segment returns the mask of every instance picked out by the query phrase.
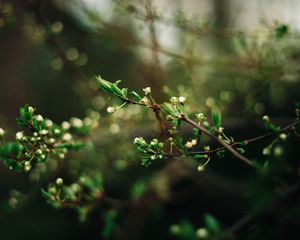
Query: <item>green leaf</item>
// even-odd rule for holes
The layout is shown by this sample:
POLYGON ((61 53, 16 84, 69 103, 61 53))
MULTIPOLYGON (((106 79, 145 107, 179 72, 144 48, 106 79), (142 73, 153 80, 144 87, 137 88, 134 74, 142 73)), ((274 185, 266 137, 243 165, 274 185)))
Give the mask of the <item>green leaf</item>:
POLYGON ((19 172, 23 170, 23 166, 15 160, 13 159, 5 158, 4 160, 4 164, 12 170, 19 172))
POLYGON ((300 101, 297 101, 294 103, 296 108, 300 109, 300 101))
POLYGON ((113 94, 120 96, 123 96, 123 94, 122 90, 118 87, 116 83, 112 83, 112 88, 111 89, 113 90, 113 94))
POLYGON ((219 128, 220 126, 221 128, 222 118, 221 113, 219 109, 220 108, 214 108, 212 111, 212 119, 214 123, 215 127, 219 128))
POLYGON ((212 215, 208 214, 207 213, 204 217, 204 222, 206 227, 209 231, 210 232, 214 234, 216 234, 220 232, 221 230, 220 226, 218 222, 212 215))
POLYGON ((110 94, 112 94, 115 92, 112 89, 112 83, 101 78, 101 76, 98 76, 96 77, 99 88, 103 91, 110 94))
POLYGON ((267 129, 275 133, 279 133, 280 131, 280 127, 278 126, 276 126, 269 121, 265 121, 265 125, 266 129, 267 129))
POLYGON ((138 180, 133 186, 131 190, 131 197, 134 199, 138 199, 144 194, 145 190, 145 181, 143 180, 138 180))
POLYGON ((125 97, 127 97, 128 93, 128 88, 122 88, 122 95, 125 97))
POLYGON ((116 219, 118 215, 118 213, 116 209, 111 209, 105 213, 103 217, 104 222, 104 226, 102 232, 102 236, 105 240, 106 239, 110 238, 111 235, 113 230, 115 229, 116 219))
POLYGON ((80 142, 75 142, 77 143, 66 143, 60 144, 55 146, 55 148, 62 148, 73 149, 77 150, 83 148, 85 145, 84 144, 80 142))
POLYGON ((161 105, 163 112, 165 112, 167 114, 175 116, 174 115, 176 116, 177 112, 177 111, 174 106, 175 105, 173 105, 170 103, 164 102, 166 103, 163 103, 162 107, 161 105))
POLYGON ((275 32, 277 38, 281 38, 285 36, 289 31, 289 26, 285 24, 280 24, 280 25, 276 27, 275 32))
POLYGON ((132 94, 134 96, 134 100, 139 102, 142 98, 139 94, 134 91, 131 91, 130 94, 132 94))
POLYGON ((1 146, 0 151, 0 157, 9 158, 17 156, 24 148, 22 145, 17 142, 9 142, 1 146))

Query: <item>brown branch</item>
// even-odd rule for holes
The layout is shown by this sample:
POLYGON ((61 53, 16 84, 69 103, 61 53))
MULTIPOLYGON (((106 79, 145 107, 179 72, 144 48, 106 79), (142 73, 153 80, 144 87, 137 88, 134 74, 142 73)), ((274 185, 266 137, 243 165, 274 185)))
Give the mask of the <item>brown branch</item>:
POLYGON ((251 161, 247 158, 234 149, 230 144, 228 144, 222 139, 215 135, 207 129, 204 127, 198 124, 189 118, 185 115, 181 114, 181 119, 189 124, 194 127, 198 129, 205 134, 210 137, 214 139, 223 146, 223 148, 229 151, 230 152, 236 157, 250 166, 254 166, 252 161, 251 161))

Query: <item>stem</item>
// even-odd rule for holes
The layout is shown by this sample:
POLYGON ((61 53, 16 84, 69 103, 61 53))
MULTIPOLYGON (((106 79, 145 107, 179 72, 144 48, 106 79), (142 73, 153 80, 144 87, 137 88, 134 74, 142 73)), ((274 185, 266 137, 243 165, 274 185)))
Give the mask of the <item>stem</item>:
POLYGON ((204 127, 198 124, 186 116, 182 114, 181 117, 182 121, 183 120, 194 127, 198 129, 205 134, 210 137, 214 139, 221 144, 224 148, 225 149, 232 153, 232 155, 233 155, 250 166, 254 166, 252 162, 249 159, 242 155, 237 151, 230 145, 226 143, 226 142, 219 138, 204 127))

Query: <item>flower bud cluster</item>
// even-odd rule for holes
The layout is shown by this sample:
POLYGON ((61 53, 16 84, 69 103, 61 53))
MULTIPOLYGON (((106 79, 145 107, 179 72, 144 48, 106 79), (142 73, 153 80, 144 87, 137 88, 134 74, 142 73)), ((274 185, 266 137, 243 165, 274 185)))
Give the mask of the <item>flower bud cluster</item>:
POLYGON ((139 152, 146 154, 146 156, 142 157, 142 165, 144 165, 148 166, 152 163, 150 162, 157 159, 163 159, 164 157, 164 153, 163 149, 164 145, 163 143, 158 141, 158 139, 154 139, 149 142, 151 143, 147 143, 142 137, 136 137, 133 142, 136 145, 139 152))

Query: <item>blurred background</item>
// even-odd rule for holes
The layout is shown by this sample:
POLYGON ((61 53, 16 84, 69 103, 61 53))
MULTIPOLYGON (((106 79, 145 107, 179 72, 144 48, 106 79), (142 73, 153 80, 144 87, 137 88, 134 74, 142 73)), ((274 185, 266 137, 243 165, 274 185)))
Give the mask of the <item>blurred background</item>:
MULTIPOLYGON (((6 202, 12 188, 26 193, 45 185, 49 179, 62 175, 71 182, 84 169, 98 169, 103 176, 106 190, 114 197, 125 198, 141 195, 145 186, 151 185, 146 203, 133 210, 96 209, 84 224, 79 222, 75 211, 52 209, 39 194, 39 190, 34 190, 28 202, 15 211, 0 210, 0 239, 7 239, 128 239, 176 239, 170 231, 179 222, 196 229, 203 225, 203 216, 210 214, 216 218, 225 229, 247 213, 251 207, 273 192, 277 185, 269 180, 254 178, 253 173, 230 156, 214 161, 200 177, 195 170, 194 163, 160 163, 148 168, 142 167, 131 141, 136 135, 150 138, 157 135, 158 130, 152 115, 134 106, 108 117, 106 108, 116 102, 98 91, 94 76, 99 75, 110 81, 123 80, 121 85, 138 92, 147 85, 151 87, 155 98, 160 102, 166 101, 172 96, 187 96, 187 111, 208 113, 215 104, 222 109, 225 129, 237 139, 251 137, 266 132, 260 118, 267 113, 279 125, 288 125, 294 118, 293 102, 299 101, 300 49, 299 33, 300 25, 300 2, 295 0, 251 0, 158 0, 129 1, 115 0, 77 0, 61 1, 25 0, 21 1, 0 1, 0 126, 7 129, 7 135, 11 138, 18 127, 15 122, 19 107, 27 103, 33 106, 43 115, 59 123, 75 116, 80 118, 92 113, 99 115, 99 128, 93 134, 94 147, 69 157, 60 173, 40 175, 38 183, 31 184, 34 177, 9 171, 5 166, 0 165, 0 201, 6 202), (107 216, 113 216, 112 227, 107 234, 107 216), (118 151, 108 151, 114 148, 118 151)), ((291 222, 292 216, 298 216, 300 209, 294 210, 282 220, 281 211, 288 212, 285 205, 274 218, 261 220, 263 228, 236 239, 291 239, 291 232, 300 228, 299 223, 291 222), (259 238, 263 232, 266 238, 259 238)), ((285 160, 289 170, 280 173, 289 183, 295 177, 286 177, 287 173, 297 176, 298 166, 293 157, 300 152, 294 147, 300 140, 292 139, 283 146, 279 145, 270 158, 280 162, 285 160)), ((257 145, 249 149, 249 155, 258 158, 263 156, 257 145)))

